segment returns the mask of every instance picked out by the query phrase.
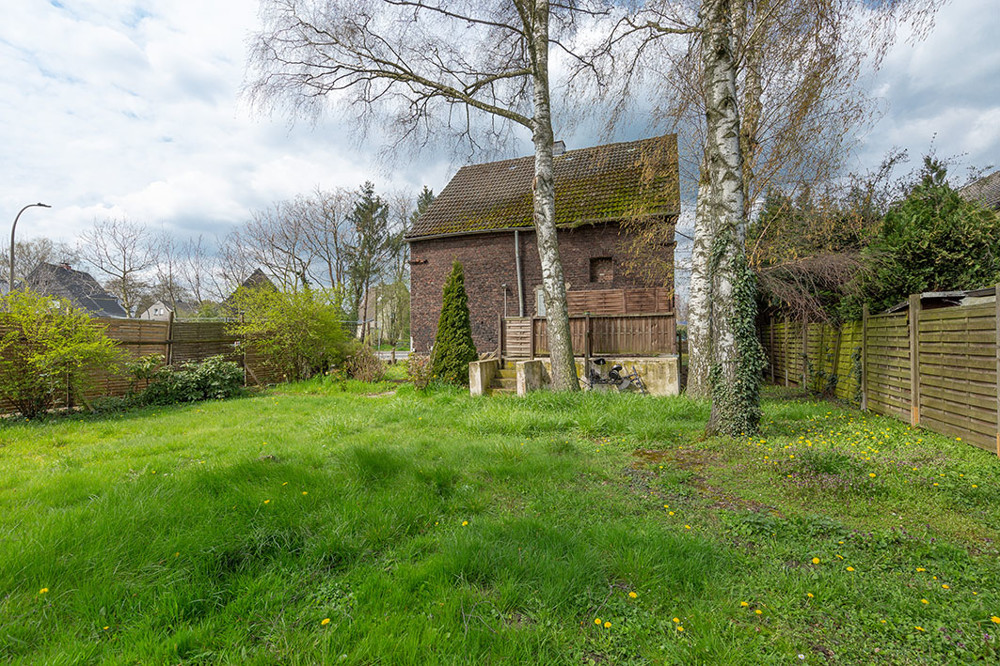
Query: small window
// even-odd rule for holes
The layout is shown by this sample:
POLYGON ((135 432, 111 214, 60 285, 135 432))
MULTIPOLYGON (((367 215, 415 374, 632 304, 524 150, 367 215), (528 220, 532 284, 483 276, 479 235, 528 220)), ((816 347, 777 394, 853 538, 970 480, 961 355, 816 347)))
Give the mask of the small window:
POLYGON ((612 257, 594 257, 590 259, 590 283, 612 283, 614 278, 612 257))
POLYGON ((536 301, 536 316, 541 317, 545 317, 546 315, 545 298, 544 287, 536 287, 535 293, 536 301))

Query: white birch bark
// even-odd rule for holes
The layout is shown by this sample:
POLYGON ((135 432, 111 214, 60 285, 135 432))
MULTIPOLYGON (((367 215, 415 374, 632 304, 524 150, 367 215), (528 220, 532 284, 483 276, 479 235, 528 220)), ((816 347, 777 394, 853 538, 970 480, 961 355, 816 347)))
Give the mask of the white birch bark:
POLYGON ((694 240, 692 251, 692 266, 689 290, 687 333, 689 354, 686 392, 693 397, 710 398, 709 372, 713 364, 709 321, 711 316, 711 242, 713 231, 708 210, 708 201, 710 197, 710 187, 703 164, 697 197, 694 240))
MULTIPOLYGON (((736 91, 736 68, 732 54, 731 0, 705 0, 702 6, 702 23, 704 27, 702 51, 706 90, 706 168, 709 196, 704 208, 713 225, 710 264, 711 281, 709 326, 713 365, 721 369, 720 382, 730 385, 735 384, 739 356, 730 318, 735 311, 733 284, 735 261, 744 250, 741 237, 745 217, 740 129, 736 91)), ((718 428, 719 406, 714 399, 707 430, 710 434, 718 428)))
POLYGON ((533 140, 535 148, 535 178, 533 188, 534 222, 546 302, 547 335, 552 374, 552 387, 556 390, 578 390, 579 386, 576 373, 569 322, 565 282, 558 249, 556 225, 553 156, 553 133, 551 121, 548 66, 549 12, 549 0, 535 0, 531 33, 533 69, 533 140))

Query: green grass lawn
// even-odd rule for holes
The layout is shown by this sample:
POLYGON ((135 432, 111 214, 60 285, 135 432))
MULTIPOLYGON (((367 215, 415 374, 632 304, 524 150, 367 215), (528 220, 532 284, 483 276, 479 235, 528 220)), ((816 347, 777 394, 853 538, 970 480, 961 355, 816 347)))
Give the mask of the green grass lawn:
POLYGON ((330 386, 315 381, 240 400, 0 426, 0 661, 22 663, 654 664, 659 663, 936 663, 996 660, 1000 617, 1000 465, 995 456, 947 438, 836 406, 769 393, 764 435, 743 441, 699 438, 708 407, 695 401, 600 394, 473 399, 459 391, 437 390, 425 395, 395 384, 330 386))

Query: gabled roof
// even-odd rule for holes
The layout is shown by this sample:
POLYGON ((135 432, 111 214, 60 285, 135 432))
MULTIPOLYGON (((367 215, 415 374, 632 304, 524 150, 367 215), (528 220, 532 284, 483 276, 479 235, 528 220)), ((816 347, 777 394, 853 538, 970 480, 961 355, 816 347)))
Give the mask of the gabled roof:
POLYGON ((263 288, 272 291, 279 291, 274 284, 260 268, 256 268, 249 277, 244 280, 230 295, 226 297, 222 303, 223 306, 229 306, 232 302, 233 298, 238 290, 242 288, 251 289, 263 288))
POLYGON ((1000 171, 997 171, 959 189, 959 194, 967 200, 979 202, 984 206, 993 209, 1000 209, 1000 171))
POLYGON ((27 277, 25 281, 28 288, 42 295, 64 298, 76 307, 86 310, 92 315, 98 317, 126 318, 127 314, 116 298, 107 293, 89 273, 73 270, 67 265, 58 265, 41 262, 27 277))
MULTIPOLYGON (((568 151, 554 158, 557 226, 568 227, 583 224, 654 215, 678 215, 680 209, 676 134, 653 138, 568 151)), ((406 235, 408 240, 417 240, 421 237, 533 226, 532 186, 534 178, 534 156, 462 167, 406 235)))

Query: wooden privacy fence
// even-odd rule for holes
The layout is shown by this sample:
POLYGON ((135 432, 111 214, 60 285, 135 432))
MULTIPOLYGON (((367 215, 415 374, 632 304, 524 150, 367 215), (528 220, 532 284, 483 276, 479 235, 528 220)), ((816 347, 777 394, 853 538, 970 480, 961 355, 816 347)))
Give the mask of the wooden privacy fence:
POLYGON ((863 320, 834 327, 826 324, 794 322, 784 319, 772 319, 762 327, 762 339, 769 361, 764 374, 771 382, 834 394, 839 398, 859 401, 863 409, 898 418, 940 433, 956 437, 1000 455, 1000 303, 986 302, 951 307, 923 308, 919 295, 910 297, 906 311, 864 316, 863 320))
MULTIPOLYGON (((270 383, 276 379, 266 374, 261 358, 238 343, 237 337, 225 333, 225 321, 198 321, 170 322, 130 319, 94 318, 94 324, 104 328, 107 336, 118 342, 119 346, 131 359, 156 353, 162 355, 168 364, 179 364, 190 361, 200 361, 220 354, 244 367, 246 384, 270 383)), ((107 396, 124 396, 131 387, 131 378, 126 374, 106 372, 102 370, 90 377, 89 386, 84 397, 89 399, 107 396)), ((0 399, 0 413, 9 413, 15 409, 11 405, 0 399)), ((68 404, 70 396, 60 396, 59 405, 68 404)), ((0 318, 0 330, 4 323, 0 318)))
MULTIPOLYGON (((673 313, 648 313, 644 314, 592 315, 594 314, 570 316, 570 325, 574 355, 648 355, 675 354, 677 347, 676 321, 673 313)), ((548 355, 547 323, 545 318, 527 317, 523 318, 508 318, 500 320, 500 344, 501 356, 508 358, 531 358, 548 355)))

